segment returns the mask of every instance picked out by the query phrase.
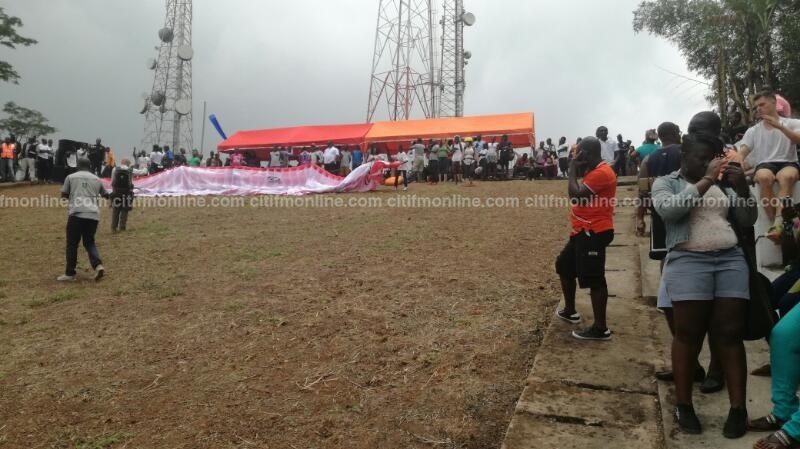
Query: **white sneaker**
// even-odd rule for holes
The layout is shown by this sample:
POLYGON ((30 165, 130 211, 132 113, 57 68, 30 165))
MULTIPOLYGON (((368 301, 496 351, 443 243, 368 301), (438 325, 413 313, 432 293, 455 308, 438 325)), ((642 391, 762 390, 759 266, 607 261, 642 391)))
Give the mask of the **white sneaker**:
POLYGON ((103 265, 99 265, 95 268, 95 272, 94 281, 98 281, 103 277, 104 273, 104 269, 103 265))
POLYGON ((60 282, 69 282, 74 281, 76 280, 76 276, 72 275, 72 276, 64 274, 65 275, 62 275, 58 276, 56 280, 60 282))
POLYGON ((409 188, 405 187, 404 186, 403 191, 407 191, 408 189, 409 188))

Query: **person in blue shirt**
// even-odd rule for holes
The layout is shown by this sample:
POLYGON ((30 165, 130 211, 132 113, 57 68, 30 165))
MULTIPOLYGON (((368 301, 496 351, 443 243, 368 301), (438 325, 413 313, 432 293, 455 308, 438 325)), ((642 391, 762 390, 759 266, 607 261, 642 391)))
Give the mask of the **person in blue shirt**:
POLYGON ((352 167, 353 171, 355 169, 363 163, 363 155, 361 150, 359 146, 355 146, 352 152, 352 167))
POLYGON ((645 141, 643 145, 636 149, 636 153, 638 157, 640 163, 652 153, 662 147, 656 142, 658 138, 657 130, 651 129, 646 132, 645 141))

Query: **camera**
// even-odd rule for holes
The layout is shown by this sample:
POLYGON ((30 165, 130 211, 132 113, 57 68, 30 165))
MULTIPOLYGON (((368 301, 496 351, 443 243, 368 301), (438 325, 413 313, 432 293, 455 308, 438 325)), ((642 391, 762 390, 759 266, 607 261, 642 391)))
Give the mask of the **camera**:
POLYGON ((618 149, 621 150, 628 150, 632 142, 631 140, 623 141, 623 137, 621 134, 617 136, 618 145, 618 149))

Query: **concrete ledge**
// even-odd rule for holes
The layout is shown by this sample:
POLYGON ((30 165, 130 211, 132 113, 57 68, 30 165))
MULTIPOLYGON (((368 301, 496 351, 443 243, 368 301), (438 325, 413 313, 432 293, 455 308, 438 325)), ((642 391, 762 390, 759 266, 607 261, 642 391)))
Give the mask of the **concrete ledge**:
MULTIPOLYGON (((661 364, 664 356, 653 333, 662 321, 651 302, 641 299, 639 242, 633 232, 633 208, 618 208, 615 212, 616 237, 607 252, 607 278, 609 289, 608 322, 615 335, 610 342, 582 342, 571 337, 570 332, 578 327, 557 319, 551 322, 511 421, 502 448, 507 449, 560 448, 568 449, 621 448, 646 448, 661 449, 664 445, 657 387, 652 377, 656 367, 661 364)), ((588 292, 580 291, 577 298, 577 307, 587 324, 593 320, 588 292)), ((635 189, 618 189, 618 197, 631 197, 636 194, 635 189)))

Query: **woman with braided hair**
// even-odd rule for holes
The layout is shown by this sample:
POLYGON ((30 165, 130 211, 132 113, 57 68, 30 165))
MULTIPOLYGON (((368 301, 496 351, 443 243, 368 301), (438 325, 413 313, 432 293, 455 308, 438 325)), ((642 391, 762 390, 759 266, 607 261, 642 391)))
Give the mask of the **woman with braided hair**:
POLYGON ((692 405, 692 390, 696 361, 706 333, 724 371, 731 407, 722 433, 726 438, 739 438, 746 433, 748 420, 746 408, 746 357, 743 339, 746 323, 747 302, 749 298, 749 272, 744 253, 740 247, 734 226, 741 228, 752 226, 757 218, 756 201, 750 201, 750 191, 740 164, 727 162, 723 157, 723 142, 719 139, 720 119, 715 113, 700 113, 697 118, 710 120, 710 125, 692 128, 684 138, 681 148, 681 170, 655 180, 652 191, 653 206, 665 223, 668 254, 665 260, 658 303, 669 302, 673 308, 675 331, 672 347, 672 360, 676 390, 676 419, 679 427, 684 433, 699 434, 703 430, 692 405))

